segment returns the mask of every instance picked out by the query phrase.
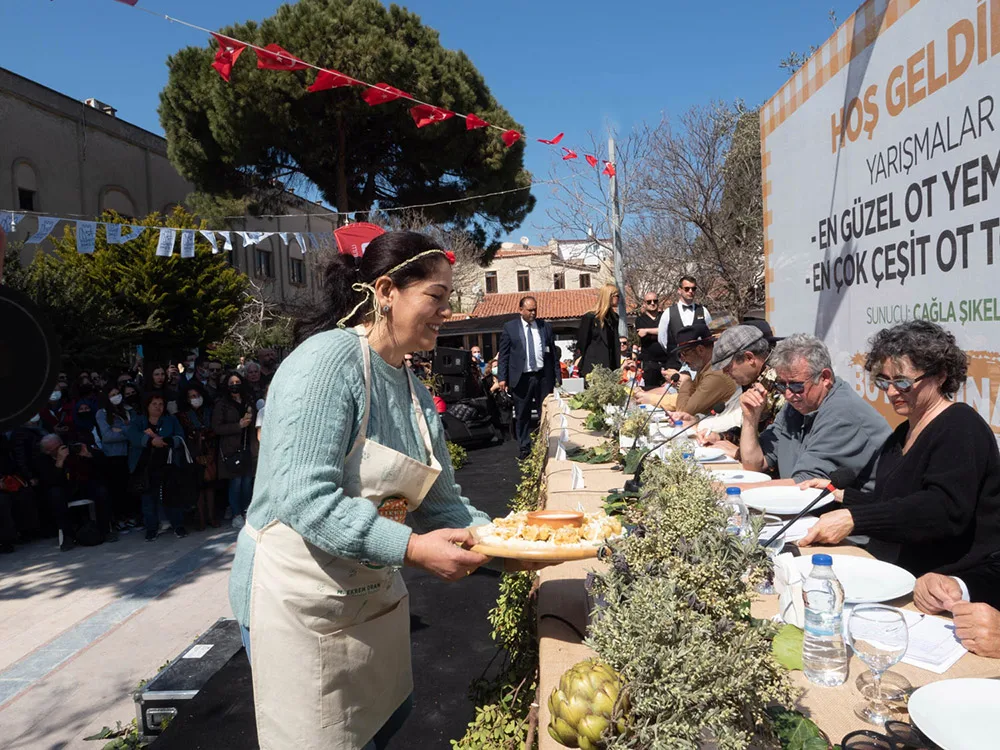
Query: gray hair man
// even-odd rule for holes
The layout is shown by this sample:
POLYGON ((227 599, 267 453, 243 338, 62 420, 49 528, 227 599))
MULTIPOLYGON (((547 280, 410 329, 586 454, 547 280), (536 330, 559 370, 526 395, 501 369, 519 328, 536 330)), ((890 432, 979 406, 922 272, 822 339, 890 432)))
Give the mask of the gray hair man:
POLYGON ((804 334, 795 334, 777 344, 769 360, 776 373, 775 390, 788 401, 771 425, 759 433, 757 426, 767 403, 768 391, 762 383, 756 383, 741 396, 743 423, 740 439, 740 455, 745 469, 776 472, 782 479, 798 482, 813 478, 827 478, 837 468, 847 468, 856 475, 855 487, 870 490, 874 483, 874 474, 879 449, 891 433, 888 423, 843 380, 835 376, 829 351, 820 339, 804 334))

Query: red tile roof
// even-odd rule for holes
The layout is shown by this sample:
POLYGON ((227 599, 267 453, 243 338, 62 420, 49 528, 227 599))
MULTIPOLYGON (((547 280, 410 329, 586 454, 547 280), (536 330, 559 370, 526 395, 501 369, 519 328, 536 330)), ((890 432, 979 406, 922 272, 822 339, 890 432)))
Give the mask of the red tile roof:
POLYGON ((489 294, 475 307, 470 317, 479 318, 516 314, 521 297, 532 296, 538 301, 538 318, 551 320, 556 319, 578 318, 596 307, 599 289, 595 288, 585 289, 489 294))
POLYGON ((552 255, 552 250, 547 246, 533 246, 516 245, 506 248, 502 247, 497 252, 493 258, 497 259, 531 256, 552 255))

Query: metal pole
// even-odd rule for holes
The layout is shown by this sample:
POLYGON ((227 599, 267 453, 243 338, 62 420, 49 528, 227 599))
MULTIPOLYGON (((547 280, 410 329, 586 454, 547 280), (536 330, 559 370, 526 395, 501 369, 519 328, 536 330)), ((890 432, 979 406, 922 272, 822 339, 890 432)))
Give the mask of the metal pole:
MULTIPOLYGON (((619 299, 618 312, 619 318, 618 329, 619 337, 627 337, 627 330, 625 288, 623 273, 623 264, 620 211, 618 189, 617 174, 610 176, 610 217, 614 279, 619 291, 619 299)), ((613 166, 615 162, 615 143, 613 138, 609 138, 609 160, 613 166)))

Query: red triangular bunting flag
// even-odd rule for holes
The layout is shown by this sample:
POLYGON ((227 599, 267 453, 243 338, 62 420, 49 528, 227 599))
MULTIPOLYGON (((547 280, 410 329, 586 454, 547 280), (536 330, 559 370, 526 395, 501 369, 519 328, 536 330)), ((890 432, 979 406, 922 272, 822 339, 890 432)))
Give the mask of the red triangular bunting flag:
POLYGON ((557 145, 561 141, 565 134, 561 132, 551 140, 545 139, 538 139, 539 142, 550 145, 557 145))
POLYGON ((254 49, 258 59, 258 69, 264 69, 291 71, 308 69, 310 67, 304 61, 291 54, 275 43, 267 44, 264 49, 254 49))
POLYGON ((401 98, 411 98, 409 94, 384 82, 380 82, 364 91, 363 99, 370 106, 374 106, 389 102, 401 98))
POLYGON ((470 114, 466 115, 466 126, 467 130, 471 130, 479 128, 487 127, 488 123, 474 114, 470 114))
POLYGON ((585 154, 585 158, 588 163, 592 167, 596 167, 598 164, 598 160, 596 157, 589 154, 585 154))
POLYGON ((616 171, 614 165, 610 162, 604 160, 605 167, 602 173, 610 177, 616 176, 616 171))
POLYGON ((307 90, 311 92, 316 92, 335 88, 348 86, 361 85, 361 83, 337 71, 329 70, 321 70, 317 76, 316 80, 307 90))
POLYGON ((521 134, 515 130, 507 130, 502 133, 501 137, 503 141, 508 148, 522 138, 521 134))
POLYGON ((217 51, 212 66, 218 72, 224 81, 229 82, 233 66, 240 55, 247 46, 243 43, 214 33, 211 34, 217 41, 220 47, 217 51))
POLYGON ((410 113, 417 127, 420 128, 433 123, 441 122, 454 117, 455 113, 445 109, 431 105, 421 104, 411 108, 410 113))
POLYGON ((565 160, 578 159, 578 154, 574 151, 563 146, 562 149, 566 154, 562 157, 564 161, 565 160))

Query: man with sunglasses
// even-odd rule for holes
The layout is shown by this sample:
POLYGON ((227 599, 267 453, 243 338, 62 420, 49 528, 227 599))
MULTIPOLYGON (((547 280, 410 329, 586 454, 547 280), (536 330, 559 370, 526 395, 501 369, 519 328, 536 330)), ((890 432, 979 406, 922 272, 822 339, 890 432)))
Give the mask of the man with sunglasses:
POLYGON ((710 325, 712 318, 708 310, 702 305, 694 302, 697 286, 696 280, 690 274, 681 277, 677 292, 678 300, 663 313, 658 324, 658 342, 666 353, 667 368, 678 371, 682 364, 677 353, 677 334, 682 328, 689 327, 697 323, 703 323, 706 327, 710 325))
POLYGON ((707 326, 701 323, 696 323, 692 326, 683 328, 678 332, 677 354, 681 360, 697 373, 693 380, 686 380, 679 386, 676 404, 676 411, 671 411, 671 419, 688 423, 693 422, 698 414, 708 413, 714 405, 720 402, 728 402, 736 393, 736 383, 727 375, 720 371, 711 368, 715 341, 707 326))
POLYGON ((643 373, 644 385, 646 389, 656 388, 662 385, 664 381, 661 371, 661 364, 667 360, 666 354, 658 340, 658 332, 661 319, 663 315, 659 308, 659 296, 657 292, 647 292, 644 296, 643 306, 636 318, 635 324, 641 347, 639 357, 643 373))
POLYGON ((777 376, 774 387, 787 401, 771 426, 759 433, 757 427, 768 399, 768 390, 759 382, 741 396, 743 422, 740 439, 740 457, 745 469, 775 473, 787 484, 818 478, 828 478, 835 469, 848 468, 857 476, 854 487, 869 490, 873 487, 876 464, 880 448, 891 433, 888 423, 843 380, 835 376, 829 351, 822 341, 806 334, 796 334, 776 344, 769 361, 777 376))

